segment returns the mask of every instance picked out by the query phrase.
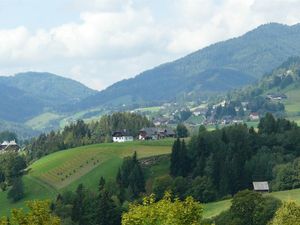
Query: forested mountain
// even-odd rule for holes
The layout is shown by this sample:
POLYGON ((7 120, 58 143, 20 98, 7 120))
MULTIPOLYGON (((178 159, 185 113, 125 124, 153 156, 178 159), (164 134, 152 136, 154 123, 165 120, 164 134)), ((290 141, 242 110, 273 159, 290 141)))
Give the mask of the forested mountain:
POLYGON ((43 102, 29 94, 17 88, 13 87, 6 86, 5 84, 0 83, 0 98, 1 104, 0 117, 2 120, 6 120, 11 121, 20 122, 40 113, 42 110, 44 106, 43 102))
POLYGON ((224 91, 251 83, 255 78, 259 78, 265 73, 278 66, 289 57, 293 56, 300 55, 300 25, 287 26, 275 23, 271 23, 259 27, 247 33, 243 36, 214 44, 175 61, 161 65, 153 69, 144 72, 133 78, 118 82, 97 94, 89 97, 80 103, 75 105, 74 108, 87 108, 105 104, 124 104, 152 102, 161 102, 173 100, 180 95, 195 93, 199 96, 204 96, 208 94, 224 91))
POLYGON ((59 110, 60 106, 67 103, 74 103, 96 92, 97 91, 92 90, 80 83, 76 81, 48 73, 26 72, 28 73, 21 73, 14 76, 4 77, 0 77, 0 98, 1 104, 0 119, 3 120, 17 122, 23 122, 45 111, 59 110))
MULTIPOLYGON (((61 119, 68 115, 84 111, 88 113, 90 109, 99 108, 108 109, 104 106, 112 106, 117 110, 125 104, 127 108, 122 107, 122 110, 129 109, 131 105, 136 104, 137 106, 163 103, 180 99, 186 100, 210 96, 220 92, 224 93, 229 90, 247 85, 266 74, 292 56, 300 56, 300 24, 290 26, 272 23, 258 27, 242 36, 212 45, 173 62, 167 63, 142 73, 133 78, 118 82, 100 92, 95 91, 88 88, 78 82, 49 73, 26 72, 9 77, 0 77, 0 97, 2 108, 0 115, 0 120, 23 123, 46 112, 55 113, 54 117, 61 119)), ((55 121, 57 125, 60 121, 55 121)))
POLYGON ((61 104, 70 103, 76 102, 87 97, 97 92, 93 90, 76 81, 49 73, 31 72, 27 72, 25 73, 20 73, 13 76, 4 77, 0 77, 0 83, 10 87, 13 87, 19 89, 44 103, 47 107, 56 106, 61 104))

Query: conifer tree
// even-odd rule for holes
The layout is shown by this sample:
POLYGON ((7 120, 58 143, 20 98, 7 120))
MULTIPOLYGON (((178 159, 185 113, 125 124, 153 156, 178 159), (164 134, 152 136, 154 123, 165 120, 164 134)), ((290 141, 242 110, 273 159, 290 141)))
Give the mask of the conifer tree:
POLYGON ((180 140, 178 137, 177 139, 174 143, 172 149, 171 157, 170 174, 173 176, 178 176, 178 172, 180 168, 180 151, 181 145, 180 140))
POLYGON ((84 225, 84 217, 83 219, 84 213, 84 204, 85 192, 83 184, 79 184, 76 191, 76 197, 73 203, 72 214, 71 216, 73 221, 78 222, 79 225, 84 225))
POLYGON ((189 164, 188 160, 187 151, 186 145, 184 139, 183 139, 181 143, 180 147, 179 162, 180 168, 179 172, 180 170, 179 176, 186 176, 188 174, 189 168, 189 164))
POLYGON ((105 189, 102 194, 99 198, 99 203, 97 209, 97 224, 100 225, 119 225, 120 223, 121 218, 120 217, 120 212, 118 208, 112 200, 109 194, 105 189))
POLYGON ((102 192, 105 186, 106 181, 105 180, 102 175, 99 182, 99 192, 102 192))

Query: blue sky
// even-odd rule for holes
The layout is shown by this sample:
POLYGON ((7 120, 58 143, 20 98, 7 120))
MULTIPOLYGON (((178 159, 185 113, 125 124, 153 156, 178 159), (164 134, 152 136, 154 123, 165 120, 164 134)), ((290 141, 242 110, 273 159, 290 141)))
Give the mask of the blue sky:
POLYGON ((273 22, 278 22, 291 25, 299 22, 300 1, 294 0, 155 0, 0 0, 0 75, 10 75, 25 71, 47 71, 77 80, 95 89, 102 89, 119 80, 129 78, 145 70, 166 62, 176 59, 210 44, 240 35, 264 23, 273 22))
POLYGON ((49 1, 41 0, 0 0, 0 27, 3 29, 13 28, 22 25, 26 26, 28 29, 33 30, 40 28, 49 28, 60 25, 64 23, 75 21, 79 21, 79 16, 78 11, 72 9, 70 6, 73 2, 70 0, 53 0, 49 1))

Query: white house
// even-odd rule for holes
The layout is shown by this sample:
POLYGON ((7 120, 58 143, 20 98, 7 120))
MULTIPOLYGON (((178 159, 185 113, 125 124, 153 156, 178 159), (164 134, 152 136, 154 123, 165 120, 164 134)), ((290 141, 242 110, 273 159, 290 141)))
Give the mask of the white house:
POLYGON ((133 141, 133 136, 129 135, 127 131, 125 130, 121 131, 117 131, 113 132, 112 136, 113 142, 126 142, 133 141))
POLYGON ((20 151, 20 146, 15 142, 17 141, 13 140, 11 141, 5 141, 1 144, 0 145, 0 153, 2 153, 8 151, 13 151, 17 152, 20 151))
POLYGON ((253 121, 259 120, 260 118, 258 113, 252 113, 249 115, 249 119, 253 121))

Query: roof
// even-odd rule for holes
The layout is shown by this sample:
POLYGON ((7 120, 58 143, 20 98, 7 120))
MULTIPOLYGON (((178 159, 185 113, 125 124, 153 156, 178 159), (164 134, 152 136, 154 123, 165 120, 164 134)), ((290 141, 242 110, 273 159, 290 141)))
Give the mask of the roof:
POLYGON ((13 145, 17 145, 16 141, 15 140, 8 142, 9 141, 5 141, 0 145, 4 146, 13 145))
POLYGON ((161 128, 151 127, 147 127, 149 128, 144 128, 139 131, 141 132, 145 132, 147 136, 157 135, 158 134, 163 134, 164 132, 164 135, 175 135, 175 131, 174 133, 173 129, 169 128, 161 128))
POLYGON ((8 141, 4 141, 1 145, 4 146, 6 146, 10 143, 8 141))
POLYGON ((149 136, 156 135, 158 131, 158 129, 154 127, 147 127, 149 128, 144 128, 140 130, 140 132, 144 132, 149 136))
POLYGON ((267 181, 263 181, 265 182, 253 182, 253 184, 254 190, 259 191, 269 191, 269 185, 267 181))
POLYGON ((167 135, 175 135, 175 133, 173 129, 169 128, 165 128, 165 131, 167 135))
POLYGON ((114 131, 112 134, 113 137, 130 136, 131 136, 127 130, 125 129, 123 130, 114 131))

